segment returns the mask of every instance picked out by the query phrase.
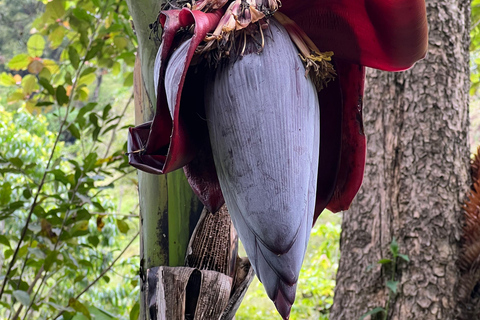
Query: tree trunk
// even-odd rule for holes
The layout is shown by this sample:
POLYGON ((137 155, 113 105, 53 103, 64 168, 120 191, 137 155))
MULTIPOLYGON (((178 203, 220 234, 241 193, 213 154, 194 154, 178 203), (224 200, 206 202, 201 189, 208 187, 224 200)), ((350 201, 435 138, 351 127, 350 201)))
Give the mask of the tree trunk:
MULTIPOLYGON (((459 250, 461 206, 469 186, 469 150, 467 136, 468 120, 469 66, 469 33, 470 1, 452 0, 427 0, 430 33, 428 56, 410 71, 396 74, 378 71, 369 71, 365 99, 365 129, 368 139, 367 161, 363 186, 352 206, 343 216, 341 243, 341 255, 331 319, 357 319, 378 306, 387 309, 388 319, 457 319, 458 313, 455 291, 459 275, 456 263, 459 250), (381 259, 391 259, 390 244, 394 237, 398 242, 400 253, 408 255, 410 262, 399 259, 396 269, 392 269, 392 263, 378 264, 381 259), (397 294, 390 294, 385 282, 392 279, 392 271, 398 284, 397 294)), ((371 316, 371 319, 385 319, 381 312, 371 316)))

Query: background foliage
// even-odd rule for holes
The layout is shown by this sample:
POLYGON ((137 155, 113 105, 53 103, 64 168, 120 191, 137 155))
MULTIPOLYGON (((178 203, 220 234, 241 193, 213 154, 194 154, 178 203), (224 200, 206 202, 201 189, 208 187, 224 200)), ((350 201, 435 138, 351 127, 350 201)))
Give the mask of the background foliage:
MULTIPOLYGON (((124 156, 126 135, 125 127, 133 122, 132 98, 133 68, 137 43, 125 2, 121 0, 0 0, 0 165, 0 319, 138 319, 138 217, 135 173, 128 165, 124 156)), ((292 310, 291 319, 326 319, 333 300, 334 279, 339 257, 340 216, 327 213, 321 217, 313 231, 298 289, 297 300, 292 310)), ((473 0, 472 5, 472 110, 472 143, 479 141, 480 115, 476 97, 480 81, 480 0, 473 0)), ((238 319, 273 319, 278 317, 261 284, 255 279, 237 315, 238 319)))

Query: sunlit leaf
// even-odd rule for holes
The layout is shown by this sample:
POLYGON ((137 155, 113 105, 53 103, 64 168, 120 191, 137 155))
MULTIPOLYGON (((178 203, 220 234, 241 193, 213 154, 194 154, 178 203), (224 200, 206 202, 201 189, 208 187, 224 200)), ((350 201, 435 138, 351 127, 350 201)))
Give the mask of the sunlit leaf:
POLYGON ((8 66, 11 70, 23 70, 27 69, 28 66, 32 60, 31 59, 28 54, 19 54, 15 56, 9 61, 8 66))
POLYGON ((131 87, 133 84, 133 72, 129 72, 125 78, 123 85, 127 87, 131 87))
POLYGON ((24 95, 29 95, 34 91, 35 87, 37 84, 37 78, 34 76, 30 74, 28 75, 26 75, 22 80, 22 87, 24 95))
POLYGON ((127 47, 128 45, 128 40, 124 37, 118 36, 116 37, 115 37, 113 41, 114 41, 115 46, 120 50, 121 50, 127 47))
POLYGON ((117 225, 120 232, 125 234, 128 233, 129 229, 129 227, 127 223, 125 221, 121 220, 117 220, 117 225))
POLYGON ((138 319, 140 315, 140 306, 138 302, 136 302, 132 308, 130 312, 130 320, 138 320, 138 319))
POLYGON ((41 57, 46 44, 45 40, 42 36, 38 34, 33 34, 29 39, 27 43, 27 49, 30 56, 35 57, 41 57))
POLYGON ((11 86, 16 84, 16 82, 14 78, 11 74, 8 74, 4 72, 3 71, 0 75, 0 85, 5 86, 11 86))
POLYGON ((58 25, 49 35, 48 38, 50 42, 50 47, 53 49, 57 49, 62 43, 64 39, 65 35, 65 29, 62 25, 58 25))
POLYGON ((63 17, 65 14, 65 10, 63 2, 60 0, 54 0, 52 1, 47 3, 45 10, 45 14, 51 19, 56 20, 63 17))

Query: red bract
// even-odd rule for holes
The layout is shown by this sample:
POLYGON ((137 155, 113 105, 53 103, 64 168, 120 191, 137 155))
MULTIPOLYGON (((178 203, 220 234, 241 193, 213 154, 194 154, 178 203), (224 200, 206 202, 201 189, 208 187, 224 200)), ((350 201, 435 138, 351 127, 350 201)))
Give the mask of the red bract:
POLYGON ((158 18, 163 27, 162 43, 156 61, 157 104, 154 120, 129 130, 129 162, 140 170, 156 174, 166 173, 183 167, 192 188, 209 210, 215 212, 224 202, 223 193, 231 210, 233 220, 259 278, 284 318, 288 317, 295 295, 295 287, 312 224, 326 207, 334 212, 348 209, 362 182, 366 155, 366 142, 362 120, 363 90, 366 66, 392 71, 406 70, 425 55, 427 44, 427 28, 424 0, 283 0, 283 6, 274 17, 282 26, 264 21, 277 9, 278 0, 247 0, 241 1, 205 0, 197 2, 203 7, 215 9, 209 13, 188 9, 163 11, 158 18), (241 29, 243 49, 224 65, 230 68, 216 68, 216 76, 205 77, 205 66, 191 62, 205 57, 198 54, 199 45, 204 49, 221 48, 225 50, 216 57, 223 58, 232 47, 227 44, 241 29), (276 75, 274 53, 283 51, 278 47, 257 55, 257 44, 273 47, 274 32, 278 43, 291 45, 286 30, 302 54, 307 73, 312 66, 321 79, 315 79, 315 72, 306 74, 294 49, 277 59, 283 70, 276 75), (318 131, 318 116, 301 116, 299 111, 314 100, 320 103, 320 127, 318 131), (256 65, 258 69, 245 74, 246 82, 236 78, 245 64, 256 65), (220 4, 231 5, 222 20, 223 9, 216 9, 220 4), (247 44, 246 38, 256 33, 262 37, 247 44), (315 209, 313 214, 314 182, 317 181, 315 209), (255 120, 262 125, 261 135, 256 133, 255 120), (264 39, 264 30, 270 28, 272 38, 264 39), (333 71, 330 61, 331 52, 336 78, 330 82, 333 71), (299 70, 304 83, 289 80, 298 78, 299 70), (311 94, 299 94, 310 85, 311 94), (298 94, 307 98, 293 102, 298 94), (270 88, 275 88, 275 92, 264 93, 270 88), (206 81, 213 81, 213 85, 204 85, 206 81), (308 124, 311 118, 315 119, 315 124, 308 124), (223 94, 219 88, 229 88, 223 94), (318 99, 314 84, 319 88, 318 99), (218 176, 224 189, 222 194, 218 176), (210 143, 215 157, 214 165, 210 143), (239 110, 251 112, 238 114, 239 110), (308 153, 310 158, 301 158, 308 153))

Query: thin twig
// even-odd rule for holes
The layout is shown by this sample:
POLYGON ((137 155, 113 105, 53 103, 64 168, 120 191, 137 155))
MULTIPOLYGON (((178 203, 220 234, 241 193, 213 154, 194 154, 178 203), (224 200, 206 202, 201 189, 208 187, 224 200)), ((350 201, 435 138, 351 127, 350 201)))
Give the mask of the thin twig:
MULTIPOLYGON (((135 235, 130 241, 127 245, 122 251, 108 267, 93 281, 84 288, 75 298, 75 300, 77 300, 86 292, 100 280, 104 275, 110 271, 115 264, 117 262, 130 246, 139 235, 140 231, 138 231, 135 235)), ((54 320, 58 318, 62 315, 64 311, 62 309, 56 316, 52 318, 54 320)))
POLYGON ((133 92, 126 104, 117 122, 115 127, 112 131, 111 137, 105 153, 104 158, 107 158, 108 154, 113 143, 115 139, 116 133, 118 129, 118 127, 125 114, 128 107, 132 101, 134 97, 133 92))

